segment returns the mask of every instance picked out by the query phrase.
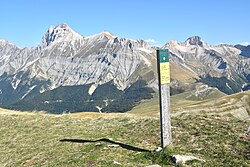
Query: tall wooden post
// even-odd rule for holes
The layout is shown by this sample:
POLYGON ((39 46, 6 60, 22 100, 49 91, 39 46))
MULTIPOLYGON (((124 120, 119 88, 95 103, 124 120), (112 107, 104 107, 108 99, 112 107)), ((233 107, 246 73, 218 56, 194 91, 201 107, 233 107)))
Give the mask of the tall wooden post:
POLYGON ((158 70, 159 90, 160 110, 160 114, 161 134, 161 144, 162 148, 164 148, 172 143, 171 125, 170 110, 170 70, 169 57, 169 53, 167 49, 163 49, 161 50, 157 50, 157 64, 158 70))

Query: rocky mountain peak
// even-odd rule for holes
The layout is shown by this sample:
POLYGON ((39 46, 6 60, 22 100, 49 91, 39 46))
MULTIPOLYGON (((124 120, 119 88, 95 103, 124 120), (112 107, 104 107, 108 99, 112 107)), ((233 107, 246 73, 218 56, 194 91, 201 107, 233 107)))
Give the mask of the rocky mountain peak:
POLYGON ((194 45, 201 46, 202 47, 204 42, 202 41, 201 37, 197 36, 195 36, 188 38, 185 42, 186 46, 189 45, 194 45))
POLYGON ((248 57, 249 59, 250 55, 250 45, 246 46, 242 45, 235 45, 234 47, 240 50, 241 51, 240 55, 246 57, 248 57))
POLYGON ((112 39, 116 37, 115 35, 109 32, 102 32, 98 35, 104 36, 110 39, 112 39))
POLYGON ((3 45, 13 45, 13 44, 6 40, 2 39, 0 39, 0 44, 3 45))
MULTIPOLYGON (((6 40, 0 39, 0 57, 4 56, 6 54, 3 54, 3 51, 9 50, 8 49, 13 51, 14 50, 20 50, 21 48, 17 46, 6 40)), ((0 61, 1 63, 1 58, 0 61)))
POLYGON ((62 29, 66 29, 64 30, 68 29, 66 30, 72 30, 66 23, 62 23, 58 25, 54 28, 56 29, 61 28, 62 29))
POLYGON ((178 45, 179 45, 177 41, 175 40, 170 40, 169 42, 165 44, 165 48, 167 46, 171 47, 169 46, 176 47, 178 45))
POLYGON ((0 43, 4 43, 8 42, 8 41, 1 39, 0 38, 0 43))
POLYGON ((70 41, 80 39, 84 38, 83 37, 83 36, 73 31, 66 23, 63 23, 56 26, 51 26, 45 34, 42 39, 42 44, 46 46, 48 46, 52 43, 55 42, 70 41))
POLYGON ((108 40, 116 38, 116 36, 109 32, 100 32, 102 33, 92 35, 92 36, 85 37, 86 40, 94 41, 103 40, 108 40))

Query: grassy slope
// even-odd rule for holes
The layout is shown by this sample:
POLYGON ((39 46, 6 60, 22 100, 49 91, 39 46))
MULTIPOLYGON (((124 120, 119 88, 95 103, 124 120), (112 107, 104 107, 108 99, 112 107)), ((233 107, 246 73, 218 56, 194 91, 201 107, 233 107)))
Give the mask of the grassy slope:
POLYGON ((219 98, 225 96, 226 96, 226 94, 220 91, 219 90, 214 88, 210 88, 210 89, 199 94, 195 95, 197 91, 197 90, 188 91, 180 94, 175 95, 171 98, 175 98, 174 99, 173 101, 184 100, 194 101, 207 100, 205 99, 219 98))
MULTIPOLYGON (((204 93, 203 96, 205 97, 201 97, 199 96, 195 98, 192 95, 192 98, 189 97, 190 95, 195 93, 195 91, 189 91, 179 94, 171 96, 170 102, 172 112, 176 112, 181 108, 188 106, 194 105, 198 103, 203 103, 204 101, 208 101, 212 99, 219 99, 227 95, 223 93, 216 89, 212 89, 209 93, 204 93), (206 100, 201 100, 199 99, 203 98, 206 100)), ((159 108, 159 100, 157 96, 156 98, 149 100, 147 100, 138 105, 132 109, 129 113, 133 113, 140 114, 146 116, 155 116, 157 112, 158 114, 159 108)))
POLYGON ((37 114, 10 114, 2 113, 0 116, 0 156, 0 166, 110 166, 114 166, 114 160, 124 165, 132 166, 152 163, 149 159, 143 158, 144 154, 123 149, 119 147, 115 148, 108 147, 106 142, 96 146, 97 143, 88 143, 84 144, 70 143, 64 143, 58 141, 65 138, 76 139, 94 140, 102 138, 112 138, 113 140, 132 145, 149 149, 153 149, 158 143, 159 139, 157 134, 158 132, 158 121, 151 119, 129 119, 125 117, 105 119, 72 117, 67 115, 63 116, 58 116, 35 113, 37 114), (144 130, 139 130, 143 127, 148 127, 144 130))
POLYGON ((173 134, 173 145, 171 149, 169 148, 166 153, 157 154, 155 153, 142 153, 124 149, 120 147, 109 147, 110 144, 101 142, 95 143, 63 143, 58 141, 65 138, 76 139, 94 140, 102 138, 112 138, 112 140, 146 149, 152 150, 160 145, 158 111, 158 100, 144 102, 140 108, 135 108, 132 112, 124 114, 111 114, 85 113, 59 116, 39 113, 22 113, 5 110, 0 110, 0 166, 142 166, 153 164, 174 164, 166 158, 168 158, 167 154, 178 154, 193 155, 206 160, 206 162, 193 162, 192 166, 250 166, 250 141, 246 131, 249 125, 249 121, 240 120, 229 115, 207 114, 202 112, 194 114, 183 113, 172 118, 173 134), (116 161, 121 164, 117 165, 116 161))
POLYGON ((194 73, 190 71, 189 72, 186 68, 185 70, 180 67, 175 65, 176 64, 171 63, 170 66, 171 74, 179 74, 177 75, 171 75, 171 79, 177 80, 183 83, 193 83, 195 82, 195 78, 197 79, 200 77, 196 76, 198 75, 194 73))
POLYGON ((198 101, 194 103, 190 103, 186 105, 178 106, 173 108, 173 111, 182 112, 204 112, 208 114, 219 113, 217 114, 223 115, 230 114, 240 119, 246 119, 250 120, 250 91, 245 91, 247 92, 243 92, 231 95, 220 97, 222 98, 203 100, 205 101, 198 101))

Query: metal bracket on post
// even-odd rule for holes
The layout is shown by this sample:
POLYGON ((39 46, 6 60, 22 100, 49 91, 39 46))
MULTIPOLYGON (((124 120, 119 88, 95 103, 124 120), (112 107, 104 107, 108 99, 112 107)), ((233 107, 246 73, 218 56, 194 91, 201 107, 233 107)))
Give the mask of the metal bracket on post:
POLYGON ((170 70, 169 57, 169 53, 167 49, 163 49, 161 50, 157 50, 157 66, 158 70, 159 90, 160 110, 160 114, 161 134, 161 144, 162 148, 164 148, 172 143, 171 125, 170 110, 170 70))

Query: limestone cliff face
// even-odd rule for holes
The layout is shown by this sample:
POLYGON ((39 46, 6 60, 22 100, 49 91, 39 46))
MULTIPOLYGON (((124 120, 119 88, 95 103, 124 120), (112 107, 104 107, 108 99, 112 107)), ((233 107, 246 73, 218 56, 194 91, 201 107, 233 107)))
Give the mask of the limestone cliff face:
POLYGON ((179 43, 176 41, 170 41, 169 43, 165 44, 163 48, 169 49, 171 56, 171 62, 181 68, 185 71, 189 71, 197 76, 206 78, 206 76, 221 78, 223 77, 236 83, 241 82, 241 87, 249 81, 248 79, 250 71, 250 59, 245 56, 241 55, 242 51, 235 46, 223 44, 219 45, 210 45, 206 43, 199 37, 195 36, 195 37, 188 38, 185 42, 179 43))
MULTIPOLYGON (((113 80, 117 87, 122 90, 133 83, 140 77, 146 76, 152 69, 152 58, 154 55, 154 51, 150 49, 145 41, 141 40, 134 40, 117 37, 107 32, 102 33, 87 37, 78 34, 65 24, 62 24, 55 27, 50 27, 49 29, 43 37, 41 45, 34 48, 27 48, 21 49, 5 41, 1 41, 0 46, 0 61, 1 65, 0 70, 0 75, 6 73, 9 75, 14 75, 13 80, 13 88, 15 89, 21 81, 19 76, 16 75, 20 72, 28 73, 27 79, 31 80, 35 78, 39 80, 50 81, 50 90, 60 86, 80 85, 93 83, 99 85, 113 80)), ((148 80, 154 80, 154 74, 148 80)))

